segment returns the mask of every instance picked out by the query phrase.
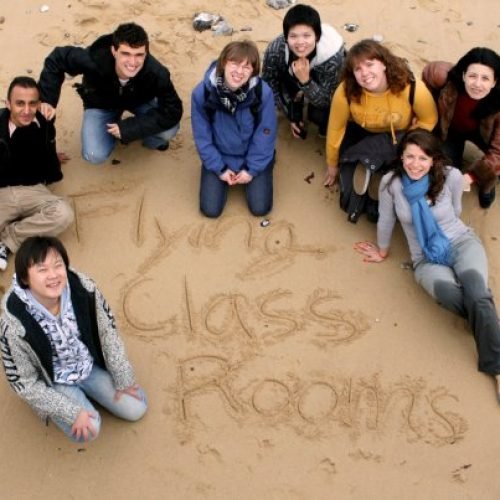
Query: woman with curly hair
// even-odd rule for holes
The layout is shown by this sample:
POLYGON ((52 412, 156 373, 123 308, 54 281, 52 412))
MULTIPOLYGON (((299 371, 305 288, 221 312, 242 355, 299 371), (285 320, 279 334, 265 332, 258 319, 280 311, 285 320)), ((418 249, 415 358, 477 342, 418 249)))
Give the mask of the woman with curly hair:
POLYGON ((335 183, 339 170, 339 166, 344 160, 344 152, 350 161, 354 155, 348 150, 356 145, 362 165, 356 169, 362 171, 366 189, 370 177, 370 173, 395 159, 398 135, 413 127, 419 127, 430 131, 435 127, 438 118, 436 106, 430 92, 420 80, 415 81, 406 61, 395 55, 388 49, 374 40, 366 39, 357 43, 349 50, 343 70, 342 81, 334 94, 330 111, 326 146, 327 168, 324 184, 329 187, 335 183), (369 139, 370 147, 363 148, 362 141, 369 139), (372 136, 380 136, 374 142, 372 136), (370 152, 367 158, 366 149, 370 152))
POLYGON ((494 376, 497 386, 497 398, 500 403, 500 329, 499 320, 491 292, 488 287, 488 264, 484 247, 471 228, 465 225, 460 218, 462 206, 463 177, 459 170, 450 166, 442 151, 440 140, 432 134, 422 129, 409 131, 403 138, 398 149, 398 158, 394 170, 383 177, 380 186, 380 215, 377 226, 377 245, 369 242, 355 243, 355 249, 364 256, 364 262, 383 262, 388 256, 392 233, 397 219, 401 225, 409 246, 416 281, 443 307, 467 319, 473 332, 479 357, 478 370, 494 376))
POLYGON ((483 152, 483 156, 468 168, 468 173, 477 184, 479 201, 481 208, 487 208, 494 202, 496 178, 500 173, 500 56, 490 48, 476 47, 465 54, 454 67, 451 63, 440 61, 431 62, 423 70, 423 80, 436 95, 439 113, 439 135, 444 141, 445 150, 457 168, 461 167, 463 157, 465 142, 470 141, 483 152))

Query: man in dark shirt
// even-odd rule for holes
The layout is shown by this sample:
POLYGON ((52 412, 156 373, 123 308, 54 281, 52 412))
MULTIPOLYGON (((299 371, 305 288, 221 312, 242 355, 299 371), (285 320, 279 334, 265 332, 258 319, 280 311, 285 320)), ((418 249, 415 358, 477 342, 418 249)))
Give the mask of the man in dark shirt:
POLYGON ((102 36, 87 48, 68 46, 55 48, 46 59, 40 77, 41 111, 48 120, 52 119, 55 115, 65 74, 83 75, 82 83, 75 85, 83 101, 84 111, 82 130, 82 157, 93 164, 103 163, 111 154, 118 140, 125 144, 140 139, 146 148, 162 150, 168 149, 169 141, 178 131, 183 109, 181 101, 171 81, 169 70, 149 53, 149 42, 147 34, 143 28, 133 23, 119 25, 114 33, 102 36), (122 118, 124 111, 129 111, 133 115, 122 118))
POLYGON ((66 200, 50 192, 46 185, 61 180, 63 176, 55 142, 55 129, 52 121, 47 121, 38 110, 40 103, 39 92, 35 79, 22 76, 14 79, 9 86, 6 103, 6 108, 0 109, 0 270, 6 270, 8 254, 16 251, 22 242, 30 236, 41 235, 54 236, 66 229, 73 219, 73 210, 66 200))

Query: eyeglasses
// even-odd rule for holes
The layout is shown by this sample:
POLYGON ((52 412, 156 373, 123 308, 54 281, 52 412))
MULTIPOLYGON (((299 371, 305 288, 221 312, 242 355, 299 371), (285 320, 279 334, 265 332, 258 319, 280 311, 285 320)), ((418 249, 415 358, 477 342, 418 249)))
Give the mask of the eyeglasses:
POLYGON ((238 71, 238 70, 244 73, 245 74, 249 74, 253 72, 253 67, 251 64, 247 63, 239 63, 235 61, 228 61, 226 65, 231 71, 238 71))

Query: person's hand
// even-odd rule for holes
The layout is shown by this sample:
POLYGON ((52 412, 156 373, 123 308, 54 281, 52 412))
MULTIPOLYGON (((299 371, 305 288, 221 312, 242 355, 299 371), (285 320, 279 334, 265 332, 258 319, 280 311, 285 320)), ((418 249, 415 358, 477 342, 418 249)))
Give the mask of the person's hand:
POLYGON ((304 84, 310 80, 310 64, 308 59, 304 57, 305 58, 300 58, 296 60, 292 63, 292 70, 295 76, 301 84, 304 84))
POLYGON ((78 440, 82 439, 85 441, 89 441, 91 438, 96 436, 96 430, 92 423, 91 419, 97 417, 96 413, 82 409, 76 419, 71 428, 72 434, 78 440))
POLYGON ((63 164, 69 161, 70 159, 70 157, 64 152, 57 152, 57 156, 61 164, 63 164))
POLYGON ((387 251, 381 251, 378 246, 373 243, 368 241, 358 242, 354 244, 354 249, 359 253, 364 256, 363 262, 377 263, 381 262, 385 259, 387 255, 387 251))
POLYGON ((236 183, 235 181, 236 175, 232 170, 228 169, 226 171, 219 176, 219 179, 225 182, 230 186, 234 185, 236 183))
POLYGON ((44 117, 45 119, 49 121, 55 118, 56 114, 56 108, 49 104, 50 103, 42 102, 40 105, 40 112, 44 117))
POLYGON ((328 166, 325 174, 324 181, 324 186, 328 187, 332 186, 336 183, 339 170, 338 167, 328 166))
POLYGON ((114 400, 117 401, 123 396, 121 395, 127 394, 131 396, 140 401, 142 401, 142 397, 139 393, 139 385, 135 385, 121 390, 116 390, 114 397, 114 400))
POLYGON ((293 137, 297 139, 302 138, 301 135, 303 130, 304 124, 305 123, 301 122, 299 124, 292 122, 290 124, 293 137))
POLYGON ((234 178, 235 184, 247 184, 252 181, 253 177, 252 175, 248 173, 249 172, 245 170, 241 170, 234 178))
POLYGON ((107 132, 112 135, 115 139, 120 140, 121 140, 121 135, 120 130, 118 124, 114 123, 110 124, 107 124, 107 132))

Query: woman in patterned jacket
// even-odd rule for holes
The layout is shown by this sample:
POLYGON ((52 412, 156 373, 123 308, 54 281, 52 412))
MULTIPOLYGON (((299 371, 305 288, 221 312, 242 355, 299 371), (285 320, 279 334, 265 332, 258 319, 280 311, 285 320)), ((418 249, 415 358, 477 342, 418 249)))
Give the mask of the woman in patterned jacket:
POLYGON ((72 440, 78 442, 92 441, 99 434, 101 419, 90 398, 120 418, 131 421, 139 420, 147 410, 145 393, 137 384, 115 324, 115 320, 105 300, 92 280, 70 269, 66 250, 60 241, 53 237, 31 237, 23 242, 16 255, 14 282, 2 300, 1 333, 0 338, 2 358, 7 379, 14 391, 44 419, 50 419, 72 440))
POLYGON ((343 39, 333 27, 321 23, 319 13, 310 6, 299 4, 289 9, 283 20, 283 33, 270 43, 264 54, 262 79, 273 89, 276 105, 283 111, 290 121, 292 135, 296 138, 300 137, 305 139, 306 135, 303 113, 304 103, 308 103, 308 120, 319 126, 319 134, 325 136, 328 120, 331 98, 333 93, 339 82, 339 75, 346 53, 343 39))

